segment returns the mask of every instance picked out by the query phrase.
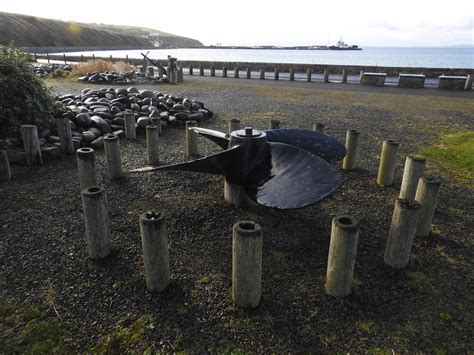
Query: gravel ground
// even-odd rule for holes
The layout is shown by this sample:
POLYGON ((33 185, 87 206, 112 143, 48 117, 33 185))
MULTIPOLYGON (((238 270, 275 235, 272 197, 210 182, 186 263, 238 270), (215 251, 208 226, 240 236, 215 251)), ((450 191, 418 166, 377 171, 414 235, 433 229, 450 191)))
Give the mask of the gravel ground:
MULTIPOLYGON (((243 210, 223 202, 223 178, 210 175, 181 172, 133 175, 116 182, 106 181, 104 153, 97 153, 97 165, 100 183, 107 191, 114 249, 112 255, 101 261, 91 261, 85 250, 84 226, 75 157, 67 156, 39 167, 12 166, 13 181, 1 185, 0 228, 2 247, 0 297, 16 305, 39 304, 53 292, 55 311, 50 309, 42 316, 48 321, 60 316, 65 350, 84 353, 98 344, 114 344, 116 351, 144 350, 210 352, 225 352, 240 349, 246 352, 356 352, 382 350, 463 353, 473 350, 473 238, 472 229, 474 198, 472 191, 429 162, 427 171, 444 178, 432 235, 415 240, 409 266, 403 270, 392 270, 383 264, 383 253, 394 204, 399 191, 405 156, 435 142, 448 133, 474 129, 474 92, 447 92, 431 89, 370 88, 353 85, 192 77, 186 76, 183 85, 138 86, 201 100, 216 113, 216 118, 204 126, 225 131, 230 118, 239 118, 244 125, 265 129, 270 119, 279 119, 284 127, 310 128, 314 121, 325 123, 328 133, 343 141, 348 128, 361 130, 360 169, 344 173, 344 184, 335 194, 316 205, 304 209, 283 211, 260 207, 243 210), (264 228, 263 273, 263 297, 260 306, 253 311, 233 307, 231 297, 231 226, 240 220, 253 220, 264 228), (353 291, 346 299, 325 296, 324 285, 332 217, 347 213, 359 219, 361 225, 353 291), (168 222, 172 279, 169 289, 159 294, 150 294, 145 288, 138 217, 148 209, 163 212, 168 222), (398 139, 400 143, 395 186, 381 188, 374 183, 383 139, 398 139)), ((161 137, 161 160, 166 163, 184 161, 184 128, 168 128, 161 137)), ((142 135, 135 143, 121 142, 124 169, 145 165, 145 141, 142 135)), ((58 94, 79 93, 85 84, 49 81, 58 94)), ((200 138, 199 147, 202 156, 217 151, 217 147, 200 138)), ((23 324, 4 330, 4 337, 22 336, 23 324)))

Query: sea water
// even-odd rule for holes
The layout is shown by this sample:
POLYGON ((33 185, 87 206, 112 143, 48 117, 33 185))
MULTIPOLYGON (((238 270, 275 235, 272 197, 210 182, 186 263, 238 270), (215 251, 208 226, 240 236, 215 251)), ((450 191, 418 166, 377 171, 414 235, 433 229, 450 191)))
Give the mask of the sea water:
MULTIPOLYGON (((409 48, 381 47, 368 47, 358 51, 336 50, 291 50, 259 49, 224 49, 220 48, 210 49, 154 49, 149 51, 148 56, 152 59, 166 59, 169 54, 179 60, 200 61, 241 62, 282 63, 353 65, 404 67, 453 68, 459 68, 474 69, 474 47, 468 48, 441 48, 413 47, 409 48)), ((118 51, 101 51, 68 53, 68 55, 86 55, 107 58, 111 55, 115 58, 123 58, 127 55, 131 58, 142 58, 141 53, 147 53, 149 50, 120 50, 118 51)))

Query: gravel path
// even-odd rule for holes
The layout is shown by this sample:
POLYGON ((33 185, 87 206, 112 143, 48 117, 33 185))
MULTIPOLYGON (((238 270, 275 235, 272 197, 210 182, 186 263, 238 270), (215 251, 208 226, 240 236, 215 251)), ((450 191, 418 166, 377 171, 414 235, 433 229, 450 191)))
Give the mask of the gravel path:
MULTIPOLYGON (((284 127, 310 128, 314 121, 325 123, 328 133, 343 141, 348 128, 361 130, 360 169, 344 174, 344 184, 334 195, 314 206, 299 210, 282 211, 259 207, 242 210, 223 202, 223 178, 204 174, 179 172, 133 175, 116 182, 106 181, 104 155, 99 151, 97 161, 100 184, 107 190, 114 249, 111 256, 98 263, 87 258, 75 156, 67 156, 39 167, 12 166, 14 178, 10 183, 0 185, 0 232, 2 245, 0 298, 25 305, 43 303, 48 290, 55 290, 54 304, 64 327, 66 349, 75 352, 84 352, 109 338, 118 337, 120 353, 130 349, 167 351, 226 352, 238 349, 248 352, 359 352, 377 349, 432 352, 439 348, 456 354, 473 349, 473 246, 472 223, 474 196, 471 190, 453 182, 448 173, 438 171, 429 163, 427 171, 445 178, 434 222, 436 231, 428 237, 416 239, 410 264, 406 270, 396 271, 383 266, 383 252, 394 203, 400 187, 404 159, 448 133, 474 129, 474 92, 445 92, 433 89, 403 90, 396 88, 370 88, 353 85, 192 77, 186 76, 182 85, 138 86, 198 99, 217 114, 205 127, 226 131, 229 118, 240 118, 243 124, 264 130, 270 119, 279 119, 284 127), (263 298, 260 307, 249 311, 235 308, 230 297, 231 279, 231 226, 240 220, 253 220, 264 228, 263 275, 263 298), (353 293, 344 300, 325 296, 324 285, 331 219, 340 214, 349 214, 359 219, 361 225, 353 293), (172 278, 169 288, 162 294, 147 293, 144 280, 138 216, 149 209, 163 212, 168 221, 172 278), (395 186, 383 188, 374 183, 383 139, 398 139, 400 144, 395 186), (126 341, 118 335, 118 329, 130 329, 145 318, 147 323, 137 337, 126 341)), ((161 141, 161 160, 167 163, 183 161, 184 133, 181 127, 166 129, 161 141)), ((126 169, 143 166, 145 162, 145 143, 142 135, 135 143, 121 142, 123 163, 126 169)), ((58 94, 79 93, 86 85, 61 82, 48 82, 58 94)), ((217 151, 217 147, 200 138, 199 147, 202 156, 217 151)), ((54 320, 58 315, 50 310, 43 317, 54 320)), ((21 324, 8 335, 21 336, 21 324)))

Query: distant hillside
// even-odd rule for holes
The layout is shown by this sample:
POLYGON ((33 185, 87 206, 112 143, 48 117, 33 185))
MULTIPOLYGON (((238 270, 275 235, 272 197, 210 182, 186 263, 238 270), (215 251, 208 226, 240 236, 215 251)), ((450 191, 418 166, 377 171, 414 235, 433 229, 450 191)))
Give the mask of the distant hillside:
POLYGON ((17 47, 132 47, 141 48, 152 47, 156 38, 153 41, 142 36, 153 34, 157 34, 162 47, 199 47, 203 44, 197 40, 166 33, 158 30, 135 27, 95 24, 88 24, 47 19, 25 15, 0 12, 0 44, 7 45, 11 43, 17 47))

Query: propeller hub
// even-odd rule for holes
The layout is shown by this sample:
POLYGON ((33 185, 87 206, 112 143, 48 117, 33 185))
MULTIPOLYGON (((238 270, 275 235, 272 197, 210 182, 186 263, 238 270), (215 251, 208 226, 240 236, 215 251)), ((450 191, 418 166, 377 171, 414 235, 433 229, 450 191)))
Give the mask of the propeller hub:
POLYGON ((236 131, 236 135, 239 137, 252 138, 256 137, 260 137, 262 135, 262 131, 257 130, 252 128, 253 127, 245 127, 244 129, 236 131))

